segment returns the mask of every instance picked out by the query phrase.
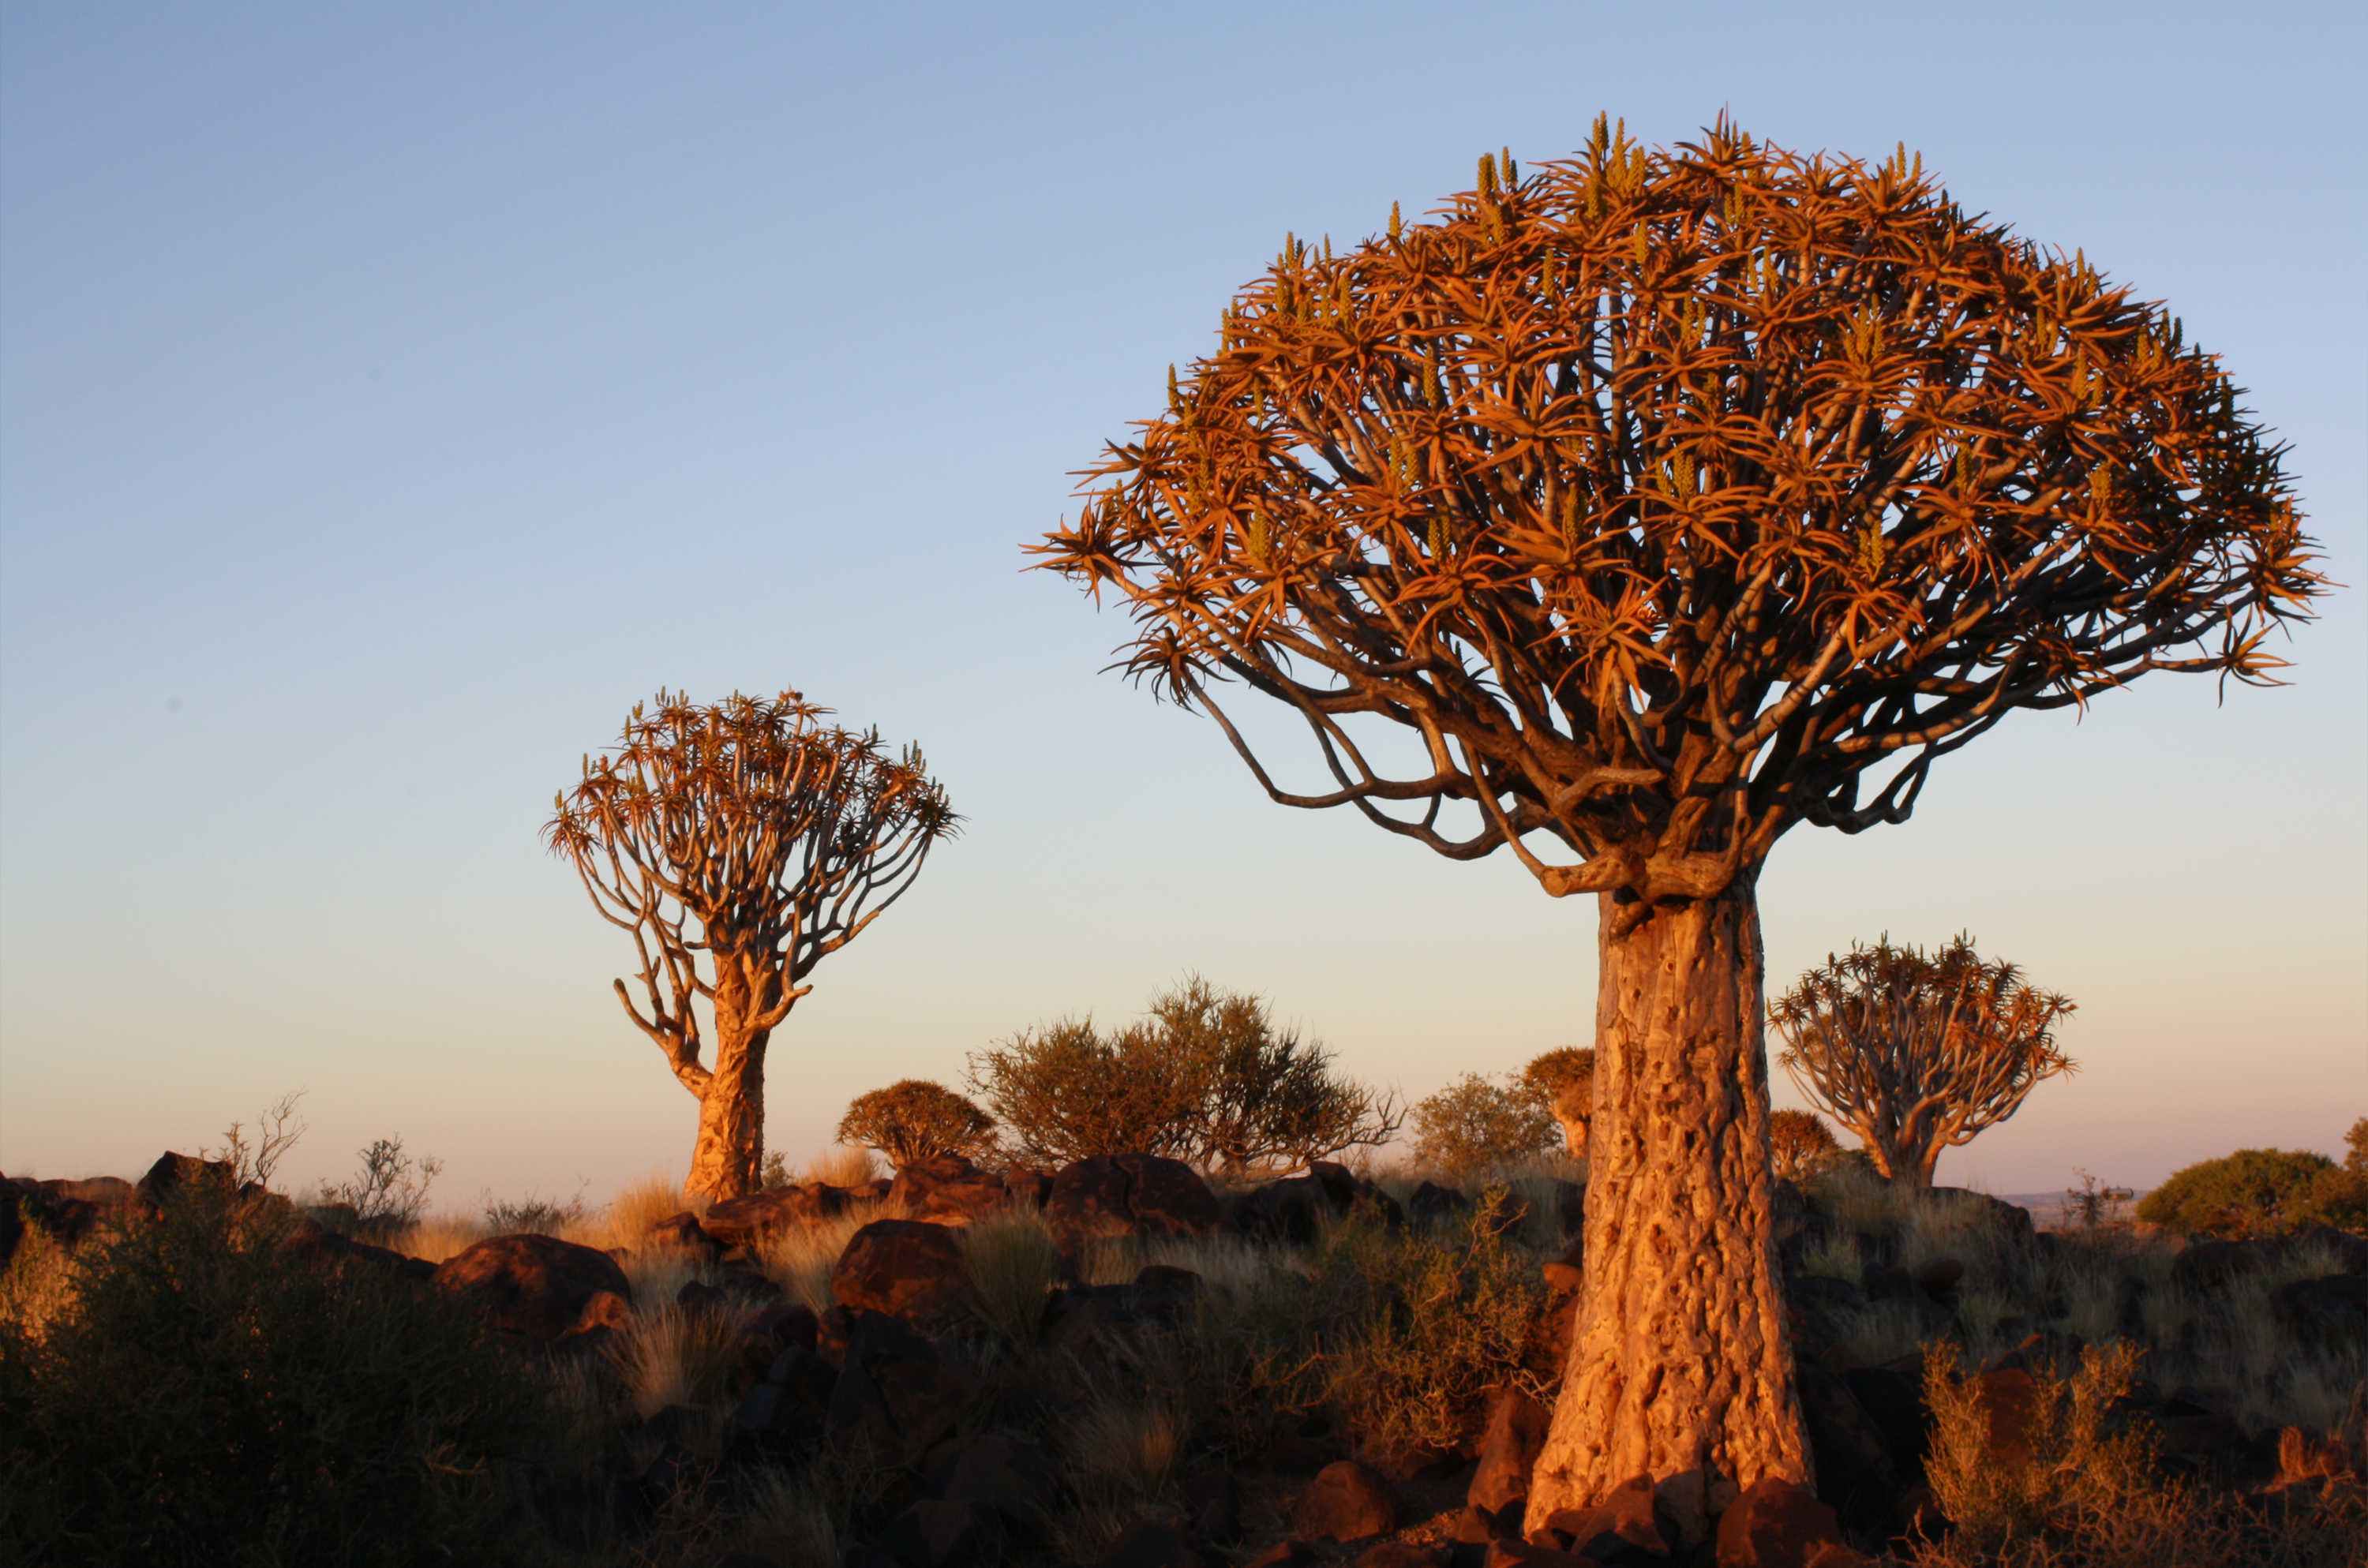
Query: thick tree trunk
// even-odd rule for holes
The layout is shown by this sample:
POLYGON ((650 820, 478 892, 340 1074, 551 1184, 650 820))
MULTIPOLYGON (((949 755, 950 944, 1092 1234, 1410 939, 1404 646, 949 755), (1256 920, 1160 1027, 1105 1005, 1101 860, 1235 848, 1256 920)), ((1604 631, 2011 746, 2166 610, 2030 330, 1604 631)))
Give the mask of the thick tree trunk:
POLYGON ((750 1007, 742 987, 720 983, 714 1001, 716 1060, 701 1097, 698 1136, 684 1193, 687 1201, 701 1198, 719 1202, 760 1189, 764 1125, 764 1067, 770 1029, 749 1027, 750 1007))
POLYGON ((1773 1267, 1761 951, 1754 893, 1748 878, 1719 898, 1659 909, 1638 927, 1614 935, 1619 905, 1602 894, 1600 914, 1600 986, 1581 1297, 1568 1365, 1531 1484, 1528 1517, 1533 1528, 1559 1509, 1588 1506, 1634 1476, 1647 1475, 1693 1545, 1739 1490, 1770 1474, 1805 1483, 1810 1462, 1773 1267))

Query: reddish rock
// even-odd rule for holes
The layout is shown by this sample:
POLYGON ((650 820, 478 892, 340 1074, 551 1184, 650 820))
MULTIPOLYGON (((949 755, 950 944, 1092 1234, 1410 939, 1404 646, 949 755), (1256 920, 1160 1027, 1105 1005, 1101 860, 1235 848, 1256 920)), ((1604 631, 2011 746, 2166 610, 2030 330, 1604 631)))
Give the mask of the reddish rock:
POLYGON ((968 1159, 956 1155, 943 1155, 919 1160, 899 1170, 892 1184, 888 1208, 907 1217, 961 1225, 1005 1207, 1010 1200, 1005 1179, 1000 1174, 981 1170, 968 1159))
POLYGON ((1055 1175, 1049 1171, 1015 1167, 1005 1174, 1004 1181, 1008 1202, 1016 1207, 1040 1210, 1048 1203, 1055 1175))
POLYGON ((1492 1517, 1527 1500, 1533 1465, 1543 1446, 1551 1413, 1519 1390, 1501 1391, 1491 1403, 1480 1442, 1477 1467, 1467 1493, 1467 1504, 1492 1517))
POLYGON ((1352 1568, 1448 1568, 1452 1555, 1442 1548, 1394 1540, 1381 1542, 1360 1555, 1354 1561, 1352 1568))
POLYGON ((1596 1559, 1547 1545, 1538 1544, 1518 1538, 1496 1540, 1490 1543, 1485 1559, 1486 1568, 1602 1568, 1596 1559))
POLYGON ((1720 1519, 1716 1538, 1716 1568, 1827 1568, 1865 1561, 1850 1547, 1832 1511, 1799 1485, 1773 1476, 1763 1478, 1746 1490, 1720 1519))
POLYGON ((687 1209, 653 1222, 645 1232, 645 1239, 650 1244, 677 1246, 691 1251, 711 1254, 722 1251, 722 1244, 704 1231, 696 1213, 687 1209))
POLYGON ((885 1220, 867 1224, 851 1238, 832 1273, 832 1292, 839 1305, 851 1311, 883 1312, 920 1324, 942 1324, 969 1311, 970 1296, 964 1259, 959 1241, 947 1226, 922 1221, 885 1220))
POLYGON ((1354 1540, 1393 1532, 1398 1522, 1398 1500, 1383 1476, 1355 1461, 1343 1460, 1325 1466, 1294 1504, 1292 1517, 1295 1531, 1313 1540, 1354 1540))
POLYGON ((2032 1428, 2037 1415, 2035 1384, 2030 1373, 2018 1368, 1984 1373, 1977 1382, 1976 1400, 1987 1425, 1987 1444, 1992 1461, 2003 1467, 2019 1470, 2029 1463, 2033 1456, 2032 1428))
POLYGON ((698 1222, 704 1233, 723 1246, 756 1246, 773 1234, 836 1216, 847 1204, 840 1189, 816 1183, 756 1192, 713 1204, 698 1222))
POLYGON ((1568 1538, 1571 1551, 1602 1562, 1639 1552, 1666 1555, 1670 1550, 1656 1517, 1654 1483, 1650 1475, 1637 1475, 1616 1488, 1590 1510, 1558 1510, 1547 1517, 1546 1528, 1568 1538))
POLYGON ((1296 1536, 1288 1536, 1252 1559, 1244 1568, 1301 1568, 1315 1560, 1316 1553, 1307 1542, 1296 1536))
POLYGON ((1207 1236, 1222 1228, 1223 1213, 1203 1180, 1182 1162, 1141 1153, 1092 1156, 1065 1167, 1053 1179, 1045 1211, 1052 1227, 1069 1242, 1116 1236, 1207 1236))
POLYGON ((502 1329, 544 1340, 553 1339, 577 1326, 595 1297, 605 1290, 631 1302, 632 1288, 617 1261, 605 1252, 544 1235, 527 1233, 495 1237, 477 1244, 436 1267, 432 1279, 438 1288, 466 1294, 502 1329))

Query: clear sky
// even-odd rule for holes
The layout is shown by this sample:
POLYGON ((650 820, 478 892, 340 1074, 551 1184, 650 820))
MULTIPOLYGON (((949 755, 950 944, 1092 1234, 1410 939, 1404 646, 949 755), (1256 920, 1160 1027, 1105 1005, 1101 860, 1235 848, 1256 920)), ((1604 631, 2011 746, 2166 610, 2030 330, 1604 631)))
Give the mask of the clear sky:
MULTIPOLYGON (((818 972, 771 1051, 770 1141, 803 1159, 855 1093, 908 1075, 957 1079, 966 1051, 1064 1013, 1121 1019, 1188 969, 1265 995, 1359 1074, 1417 1093, 1589 1036, 1596 966, 1592 900, 1550 901, 1509 858, 1454 866, 1352 819, 1269 805, 1212 728, 1099 671, 1124 626, 1021 562, 1102 441, 1159 406, 1166 367, 1210 348, 1221 306, 1294 232, 1349 240, 1467 186, 1481 151, 1565 156, 1600 109, 1667 143, 1730 111, 1747 131, 1796 149, 1920 150, 1960 199, 2170 303, 2286 440, 2333 577, 2361 585, 2368 428, 2367 11, 2347 5, 1558 6, 127 5, 5 3, 0 42, 0 1170, 130 1174, 301 1085, 313 1128, 289 1175, 343 1175, 374 1135, 446 1158, 440 1198, 575 1191, 687 1164, 694 1107, 608 992, 629 951, 537 840, 552 795, 661 683, 706 698, 791 685, 894 741, 918 739, 970 823, 902 904, 818 972)), ((1771 983, 1862 937, 1938 941, 1961 929, 2082 1005, 2065 1039, 2084 1070, 1941 1167, 2002 1192, 2061 1187, 2078 1165, 2135 1185, 2241 1145, 2334 1147, 2368 1104, 2368 623, 2356 585, 2292 639, 2293 685, 2267 692, 2156 676, 2074 716, 2021 716, 1939 768, 1913 823, 1853 837, 1796 828, 1761 881, 1771 983)))

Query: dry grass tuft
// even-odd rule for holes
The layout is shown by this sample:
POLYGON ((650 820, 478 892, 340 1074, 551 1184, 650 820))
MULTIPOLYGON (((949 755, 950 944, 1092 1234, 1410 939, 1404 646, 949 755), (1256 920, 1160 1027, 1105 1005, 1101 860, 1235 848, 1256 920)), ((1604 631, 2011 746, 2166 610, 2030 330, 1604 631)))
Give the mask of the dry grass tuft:
POLYGON ((882 1164, 873 1151, 860 1146, 840 1145, 819 1153, 795 1178, 795 1185, 819 1183, 840 1187, 855 1187, 879 1179, 883 1173, 882 1164))
POLYGON ((842 1568, 842 1549, 835 1516, 837 1505, 830 1493, 807 1472, 767 1469, 751 1487, 733 1546, 739 1551, 769 1561, 781 1568, 842 1568))
POLYGON ((1079 1265, 1082 1282, 1096 1285, 1131 1283, 1146 1266, 1156 1265, 1186 1268, 1201 1276, 1206 1286, 1226 1291, 1253 1291, 1269 1279, 1278 1268, 1291 1267, 1296 1255, 1282 1249, 1267 1249, 1235 1237, 1101 1238, 1085 1243, 1079 1265))
POLYGON ((702 1410, 728 1399, 744 1343, 729 1314, 701 1309, 687 1311, 670 1301, 637 1312, 619 1358, 629 1400, 638 1414, 646 1417, 671 1404, 702 1410))
POLYGON ((389 1239, 388 1244, 396 1251, 434 1263, 443 1262, 487 1238, 487 1232, 480 1221, 447 1212, 426 1219, 389 1239))
POLYGON ((854 1203, 838 1216, 788 1228, 766 1239, 756 1251, 759 1267, 791 1297, 821 1313, 836 1304, 830 1284, 831 1272, 855 1233, 874 1220, 887 1217, 881 1202, 854 1203))
POLYGON ((1049 1226, 1033 1210, 996 1212, 958 1231, 978 1316, 1017 1346, 1033 1343, 1043 1313, 1046 1296, 1060 1276, 1059 1245, 1049 1226))

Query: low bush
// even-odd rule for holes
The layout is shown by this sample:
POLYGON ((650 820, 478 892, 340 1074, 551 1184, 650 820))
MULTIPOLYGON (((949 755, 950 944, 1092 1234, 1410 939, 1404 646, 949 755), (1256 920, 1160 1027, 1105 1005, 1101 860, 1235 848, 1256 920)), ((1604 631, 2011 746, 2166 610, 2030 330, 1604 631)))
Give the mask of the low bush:
POLYGON ((179 1190, 158 1218, 128 1217, 120 1230, 87 1242, 71 1261, 71 1298, 35 1332, 13 1320, 0 1329, 0 1536, 34 1561, 393 1563, 507 1561, 503 1498, 509 1469, 545 1444, 549 1417, 542 1395, 463 1304, 375 1265, 298 1266, 280 1249, 290 1212, 202 1182, 179 1190))
POLYGON ((1519 1078, 1501 1085, 1475 1073, 1466 1073, 1445 1087, 1417 1102, 1408 1115, 1414 1134, 1414 1160, 1440 1170, 1459 1184, 1505 1165, 1531 1160, 1565 1146, 1565 1137, 1548 1100, 1519 1078))
POLYGON ((2139 1202, 2139 1219, 2181 1231, 2241 1238, 2286 1233, 2317 1221, 2312 1198, 2321 1176, 2337 1171, 2334 1162, 2314 1152, 2253 1148, 2191 1165, 2174 1173, 2139 1202))

